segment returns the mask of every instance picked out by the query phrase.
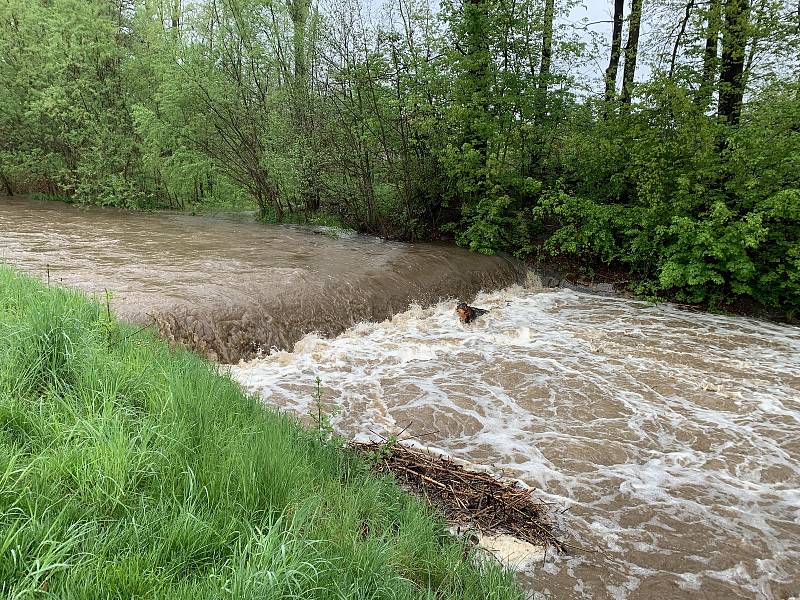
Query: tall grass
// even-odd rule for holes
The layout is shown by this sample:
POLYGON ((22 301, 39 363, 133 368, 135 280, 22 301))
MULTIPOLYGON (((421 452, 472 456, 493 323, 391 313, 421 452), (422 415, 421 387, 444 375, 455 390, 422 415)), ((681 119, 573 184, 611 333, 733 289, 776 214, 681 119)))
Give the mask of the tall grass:
POLYGON ((234 382, 196 355, 170 347, 142 332, 129 338, 131 330, 108 319, 105 309, 75 292, 50 288, 0 266, 0 596, 14 599, 40 596, 66 599, 149 598, 200 600, 206 598, 501 599, 522 597, 509 575, 493 565, 475 566, 463 544, 451 539, 423 505, 400 490, 391 480, 374 477, 363 463, 340 449, 324 444, 290 417, 264 409, 255 399, 246 397, 234 382))

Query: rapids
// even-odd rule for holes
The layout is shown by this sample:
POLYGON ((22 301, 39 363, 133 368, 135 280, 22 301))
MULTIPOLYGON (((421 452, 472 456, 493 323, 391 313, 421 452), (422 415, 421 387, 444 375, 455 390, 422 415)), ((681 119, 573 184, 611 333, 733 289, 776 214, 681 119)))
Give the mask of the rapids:
POLYGON ((518 264, 504 258, 482 256, 445 244, 402 244, 328 230, 258 224, 241 218, 199 217, 170 213, 133 213, 115 209, 81 208, 60 203, 0 197, 0 260, 45 279, 103 295, 105 289, 113 293, 112 303, 120 318, 139 323, 155 323, 163 337, 189 346, 215 360, 229 364, 255 355, 258 349, 289 348, 311 330, 332 336, 359 322, 381 320, 407 308, 411 302, 429 304, 453 294, 467 298, 484 289, 493 289, 519 281, 525 274, 518 264))
POLYGON ((314 379, 321 377, 325 403, 337 407, 336 427, 347 436, 396 433, 408 426, 405 435, 459 458, 491 465, 532 486, 562 510, 568 541, 587 550, 563 557, 551 556, 528 577, 529 588, 556 598, 785 598, 800 593, 800 329, 755 320, 689 313, 671 307, 573 292, 512 287, 479 295, 474 304, 492 311, 471 325, 460 325, 449 301, 427 308, 415 307, 381 323, 363 323, 330 340, 311 333, 295 345, 294 352, 279 352, 232 367, 232 376, 269 404, 306 416, 313 410, 314 379))

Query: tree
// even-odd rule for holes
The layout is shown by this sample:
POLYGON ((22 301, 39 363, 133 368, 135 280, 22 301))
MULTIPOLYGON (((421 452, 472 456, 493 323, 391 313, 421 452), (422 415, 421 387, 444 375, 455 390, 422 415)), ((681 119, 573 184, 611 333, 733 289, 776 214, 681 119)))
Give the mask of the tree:
POLYGON ((538 81, 538 100, 536 110, 537 118, 541 119, 545 112, 545 105, 548 85, 550 80, 551 73, 553 35, 553 27, 555 8, 555 0, 545 0, 545 6, 543 18, 542 35, 542 45, 541 58, 538 81))
POLYGON ((719 98, 718 115, 726 122, 731 125, 737 125, 740 119, 745 86, 744 72, 746 49, 749 33, 749 0, 725 0, 724 22, 722 40, 722 50, 719 85, 719 98))
POLYGON ((721 0, 710 0, 706 13, 705 44, 703 55, 703 66, 702 75, 698 91, 696 95, 696 103, 701 109, 706 110, 711 100, 711 97, 716 86, 719 66, 718 56, 719 34, 721 19, 721 0))
POLYGON ((638 54, 638 50, 643 0, 631 0, 631 11, 629 19, 628 34, 627 42, 625 48, 625 57, 622 90, 622 102, 625 104, 630 104, 638 54))
POLYGON ((311 0, 287 0, 290 18, 292 23, 293 38, 294 76, 298 86, 306 86, 308 77, 308 71, 306 55, 306 33, 311 4, 311 0))
POLYGON ((673 47, 668 75, 668 80, 673 80, 675 72, 677 58, 691 15, 695 2, 694 0, 689 0, 686 4, 683 18, 677 35, 673 47))
POLYGON ((174 0, 171 8, 170 19, 171 27, 173 35, 176 40, 180 37, 180 24, 181 20, 182 4, 181 0, 174 0))
POLYGON ((467 109, 468 119, 466 124, 464 142, 468 144, 479 154, 479 170, 485 170, 488 145, 487 130, 485 122, 488 117, 491 89, 490 85, 491 79, 492 59, 489 45, 490 33, 489 0, 465 0, 463 7, 463 18, 465 53, 463 61, 464 69, 461 74, 462 101, 467 109))
POLYGON ((616 83, 619 66, 623 24, 624 0, 614 0, 613 28, 609 64, 605 73, 605 99, 607 103, 611 102, 614 98, 616 94, 616 83))

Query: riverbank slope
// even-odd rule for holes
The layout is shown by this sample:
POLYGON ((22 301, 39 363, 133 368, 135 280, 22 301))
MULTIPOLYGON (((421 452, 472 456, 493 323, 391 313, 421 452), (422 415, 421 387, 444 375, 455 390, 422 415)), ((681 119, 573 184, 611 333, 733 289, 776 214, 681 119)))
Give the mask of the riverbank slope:
POLYGON ((13 598, 47 591, 61 598, 133 597, 164 598, 481 598, 522 598, 510 575, 492 565, 474 566, 462 544, 452 539, 421 503, 400 490, 392 481, 371 475, 366 465, 300 427, 293 418, 266 409, 203 359, 120 324, 107 309, 72 291, 48 287, 4 267, 0 270, 0 418, 0 594, 13 598))

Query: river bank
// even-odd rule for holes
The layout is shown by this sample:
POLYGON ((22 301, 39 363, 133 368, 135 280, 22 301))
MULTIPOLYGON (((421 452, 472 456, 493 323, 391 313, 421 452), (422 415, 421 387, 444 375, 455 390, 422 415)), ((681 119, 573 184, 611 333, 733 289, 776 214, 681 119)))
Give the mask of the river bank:
POLYGON ((740 297, 736 298, 720 299, 716 304, 704 303, 687 304, 675 301, 675 298, 668 295, 655 295, 642 292, 645 280, 618 266, 586 262, 573 257, 562 256, 558 257, 549 256, 542 252, 536 257, 528 258, 524 264, 539 277, 543 287, 564 288, 582 292, 651 302, 655 304, 668 303, 682 310, 762 319, 792 325, 800 325, 800 315, 796 312, 781 312, 752 300, 740 297))
POLYGON ((0 266, 0 337, 6 341, 0 352, 0 592, 11 597, 47 592, 62 598, 98 596, 201 599, 206 597, 265 598, 522 598, 511 577, 490 562, 476 567, 464 545, 450 536, 422 505, 387 479, 373 476, 365 463, 321 441, 286 414, 264 408, 257 400, 244 396, 237 384, 200 358, 118 323, 112 314, 73 291, 48 287, 0 266))

